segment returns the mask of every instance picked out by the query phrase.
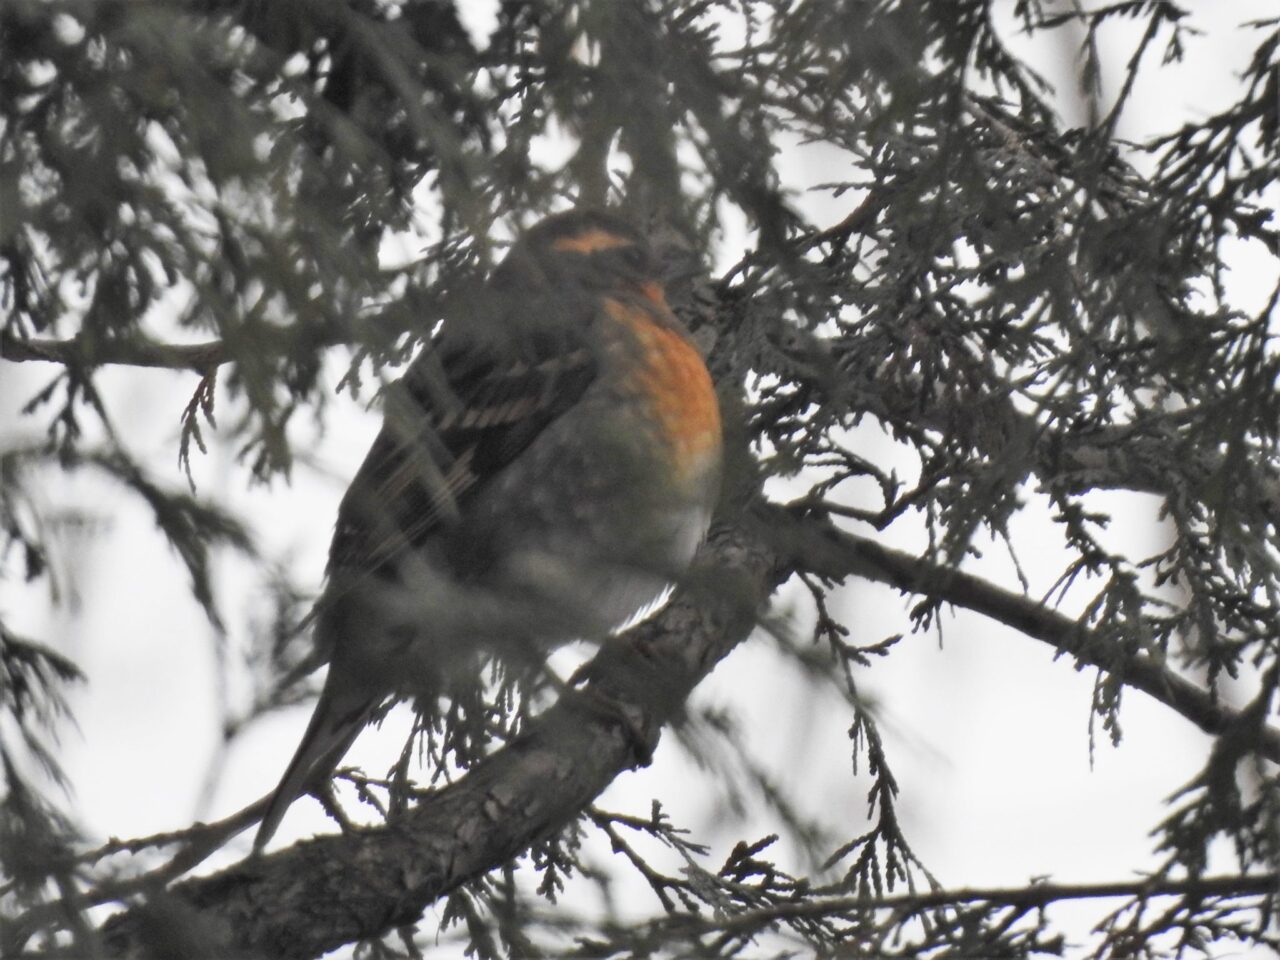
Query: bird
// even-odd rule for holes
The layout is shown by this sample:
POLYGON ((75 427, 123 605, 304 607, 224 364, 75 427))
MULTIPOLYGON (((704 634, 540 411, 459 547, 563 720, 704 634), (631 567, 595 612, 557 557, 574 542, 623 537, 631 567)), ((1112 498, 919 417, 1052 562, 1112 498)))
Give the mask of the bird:
POLYGON ((479 292, 459 300, 400 380, 387 389, 381 429, 340 503, 321 594, 313 611, 316 646, 329 658, 328 674, 304 735, 267 805, 253 847, 262 851, 296 797, 323 786, 363 728, 390 702, 412 698, 421 707, 441 697, 451 678, 476 674, 482 654, 527 662, 570 640, 602 638, 655 600, 685 573, 708 527, 719 489, 723 445, 720 406, 706 362, 687 329, 666 302, 660 262, 641 231, 613 210, 582 207, 548 216, 520 235, 479 292))

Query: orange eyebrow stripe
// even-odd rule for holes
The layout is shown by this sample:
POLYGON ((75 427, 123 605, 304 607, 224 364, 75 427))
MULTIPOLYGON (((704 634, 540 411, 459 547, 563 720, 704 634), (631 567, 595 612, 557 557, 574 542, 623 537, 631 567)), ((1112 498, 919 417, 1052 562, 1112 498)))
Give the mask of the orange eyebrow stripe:
POLYGON ((659 307, 664 310, 670 310, 666 300, 664 288, 661 283, 654 281, 647 281, 640 284, 640 288, 642 295, 659 307))
POLYGON ((581 253, 590 253, 602 250, 632 245, 632 241, 628 239, 601 229, 592 229, 582 233, 576 234, 555 240, 552 244, 553 250, 581 253))

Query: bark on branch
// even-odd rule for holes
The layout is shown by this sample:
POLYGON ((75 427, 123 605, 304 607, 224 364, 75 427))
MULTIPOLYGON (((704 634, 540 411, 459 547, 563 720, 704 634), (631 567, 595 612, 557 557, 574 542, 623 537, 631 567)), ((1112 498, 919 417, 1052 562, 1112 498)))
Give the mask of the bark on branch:
POLYGON ((313 957, 359 939, 379 936, 417 921, 431 901, 519 855, 533 843, 564 828, 618 775, 636 764, 637 737, 656 743, 660 725, 675 713, 698 681, 752 629, 761 606, 787 573, 749 527, 714 531, 695 581, 658 618, 629 632, 625 640, 605 645, 590 666, 586 693, 567 696, 534 723, 526 736, 495 753, 464 776, 385 826, 307 841, 264 857, 253 857, 220 873, 187 881, 108 921, 102 931, 105 950, 112 956, 181 955, 247 954, 286 958, 313 957))
MULTIPOLYGON (((539 719, 523 737, 386 826, 312 840, 265 857, 252 858, 212 876, 190 880, 109 921, 102 932, 109 954, 138 956, 161 949, 188 951, 196 944, 284 958, 314 957, 345 943, 376 936, 417 921, 431 901, 521 854, 529 845, 564 828, 619 774, 635 765, 636 732, 655 744, 660 725, 677 713, 690 691, 751 629, 764 600, 797 568, 835 579, 860 576, 981 612, 1087 662, 1109 670, 1116 666, 1099 638, 1064 616, 965 573, 948 570, 844 532, 824 520, 796 516, 782 508, 758 505, 744 525, 715 531, 697 581, 658 618, 602 649, 590 667, 587 697, 569 696, 539 719)), ((1246 723, 1247 717, 1216 702, 1207 692, 1143 656, 1123 666, 1124 682, 1157 698, 1211 734, 1248 732, 1260 754, 1280 762, 1280 730, 1246 723)))

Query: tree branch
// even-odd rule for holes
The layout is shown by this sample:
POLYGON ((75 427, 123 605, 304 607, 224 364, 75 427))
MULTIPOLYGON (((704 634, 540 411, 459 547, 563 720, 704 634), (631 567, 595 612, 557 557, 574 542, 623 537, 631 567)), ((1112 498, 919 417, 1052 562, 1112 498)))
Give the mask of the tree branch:
POLYGON ((1264 873, 1229 876, 1201 877, 1179 880, 1151 879, 1088 884, 1062 884, 1036 882, 1023 886, 999 888, 938 889, 920 893, 874 897, 843 897, 817 898, 747 911, 718 922, 708 921, 709 929, 734 933, 744 933, 761 929, 777 920, 797 918, 821 918, 874 910, 893 910, 906 915, 929 909, 981 904, 1032 909, 1070 900, 1117 898, 1123 897, 1144 900, 1161 897, 1183 896, 1196 898, 1280 895, 1280 873, 1264 873))
POLYGON ((1140 653, 1128 659, 1121 657, 1113 644, 1090 629, 1028 597, 1002 589, 978 577, 938 565, 841 530, 828 521, 811 517, 798 518, 782 507, 771 508, 773 533, 797 567, 837 581, 855 575, 982 613, 1081 661, 1117 676, 1126 685, 1142 691, 1171 708, 1208 734, 1242 736, 1257 753, 1274 762, 1280 762, 1280 730, 1262 723, 1252 711, 1236 711, 1222 704, 1213 694, 1163 666, 1149 654, 1140 653))
POLYGON ((64 340, 42 339, 22 339, 0 334, 0 359, 16 362, 40 361, 60 363, 66 365, 90 365, 117 364, 153 368, 186 369, 204 372, 233 359, 224 340, 217 340, 187 345, 163 343, 139 336, 116 340, 89 340, 79 337, 64 340))
POLYGON ((205 951, 260 954, 284 958, 314 957, 349 942, 380 935, 418 919, 432 900, 520 855, 533 842, 563 829, 619 774, 635 765, 636 740, 642 734, 651 750, 661 723, 676 713, 695 684, 753 628, 760 606, 787 575, 764 543, 746 529, 716 529, 695 578, 659 616, 603 647, 587 669, 588 685, 581 694, 569 694, 532 724, 527 734, 480 763, 465 776, 382 827, 317 838, 264 857, 253 857, 217 874, 187 881, 108 921, 101 932, 107 953, 116 956, 205 951))
MULTIPOLYGON (((310 957, 417 920, 431 901, 521 854, 530 844, 565 827, 619 774, 634 765, 637 730, 655 744, 660 724, 677 713, 691 689, 753 626, 758 608, 795 567, 838 580, 854 574, 981 612, 1100 668, 1114 669, 1098 636, 1064 616, 965 573, 948 570, 844 532, 827 522, 759 504, 748 524, 715 532, 697 580, 658 617, 603 648, 589 667, 586 692, 567 697, 537 720, 524 737, 494 754, 462 778, 383 827, 310 840, 266 857, 255 857, 212 876, 178 883, 169 894, 110 919, 102 933, 110 955, 139 955, 158 946, 181 947, 189 935, 236 950, 290 958, 310 957)), ((1215 735, 1240 730, 1241 715, 1215 702, 1207 692, 1141 655, 1123 667, 1123 679, 1215 735)), ((1280 733, 1267 726, 1253 731, 1259 753, 1280 760, 1280 733)), ((1077 887, 1078 896, 1125 895, 1142 886, 1077 887)), ((1027 896, 1057 899, 1070 888, 1034 887, 1027 896)), ((896 905, 888 901, 849 901, 867 907, 896 905)), ((1179 892, 1168 883, 1150 893, 1179 892)), ((958 895, 937 893, 939 905, 958 895)))

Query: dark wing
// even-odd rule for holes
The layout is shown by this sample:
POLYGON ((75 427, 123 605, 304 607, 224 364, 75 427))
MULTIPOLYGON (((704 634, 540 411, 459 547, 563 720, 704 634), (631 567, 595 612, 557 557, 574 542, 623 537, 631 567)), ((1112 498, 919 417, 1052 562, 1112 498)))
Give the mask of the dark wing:
POLYGON ((470 494, 513 460, 553 421, 578 402, 596 375, 596 359, 586 346, 556 338, 540 343, 523 344, 520 353, 469 348, 451 350, 438 345, 429 346, 400 381, 389 390, 384 425, 342 502, 329 559, 329 572, 375 573, 387 568, 402 552, 421 545, 426 539, 458 518, 470 494))

